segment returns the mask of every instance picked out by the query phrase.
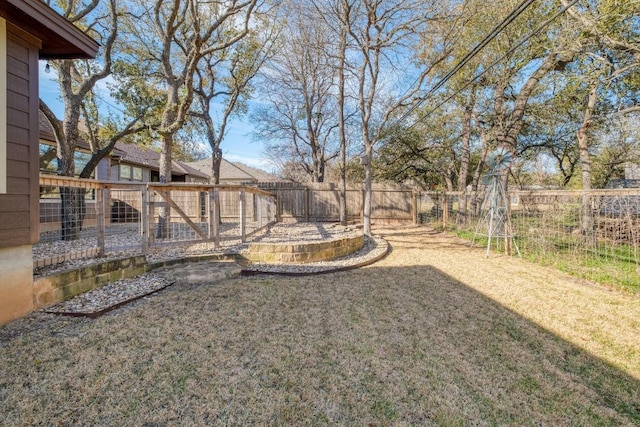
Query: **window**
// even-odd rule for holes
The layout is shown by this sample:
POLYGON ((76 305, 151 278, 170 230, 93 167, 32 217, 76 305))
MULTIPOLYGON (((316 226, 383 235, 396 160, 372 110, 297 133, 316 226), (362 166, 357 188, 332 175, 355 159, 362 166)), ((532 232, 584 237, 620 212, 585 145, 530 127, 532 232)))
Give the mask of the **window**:
MULTIPOLYGON (((39 167, 41 172, 49 173, 53 173, 57 172, 58 166, 58 160, 56 156, 56 147, 48 144, 40 143, 39 146, 39 167)), ((91 158, 91 154, 77 151, 74 154, 74 174, 77 178, 80 174, 91 158)), ((95 177, 95 170, 91 173, 91 177, 95 177)))
POLYGON ((39 168, 41 172, 55 173, 57 170, 56 146, 40 143, 39 146, 39 168))
MULTIPOLYGON (((82 171, 87 164, 90 160, 92 156, 88 153, 76 151, 74 154, 74 175, 79 176, 82 171)), ((95 169, 90 176, 94 177, 95 173, 95 169)))
POLYGON ((143 179, 143 173, 142 168, 137 167, 133 167, 133 180, 138 181, 142 181, 143 179))
POLYGON ((120 165, 120 180, 127 181, 143 181, 143 172, 142 168, 129 165, 120 165))
POLYGON ((123 180, 131 180, 131 166, 129 165, 120 165, 120 179, 123 180))

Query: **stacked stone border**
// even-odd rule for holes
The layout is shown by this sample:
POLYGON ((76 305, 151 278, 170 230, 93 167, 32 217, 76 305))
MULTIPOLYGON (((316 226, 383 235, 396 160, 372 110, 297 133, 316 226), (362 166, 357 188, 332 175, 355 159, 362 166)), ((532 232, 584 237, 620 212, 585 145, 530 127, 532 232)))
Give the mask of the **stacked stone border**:
MULTIPOLYGON (((246 276, 262 274, 296 276, 315 274, 322 274, 353 269, 372 264, 383 258, 388 254, 389 246, 387 242, 380 238, 386 249, 379 255, 356 264, 337 267, 330 267, 321 271, 301 272, 275 271, 261 271, 259 267, 248 269, 251 264, 249 259, 250 253, 234 253, 199 255, 154 262, 148 262, 144 255, 140 255, 110 260, 71 270, 63 271, 34 279, 34 303, 35 309, 43 309, 46 313, 46 307, 65 301, 80 294, 100 287, 112 282, 133 277, 164 267, 173 265, 211 261, 227 262, 232 261, 244 267, 240 274, 246 276)), ((364 244, 364 235, 353 238, 348 238, 318 243, 296 244, 279 246, 289 246, 287 254, 306 253, 320 245, 325 255, 332 252, 335 258, 353 253, 361 249, 364 244)), ((111 306, 98 312, 87 313, 57 312, 53 313, 71 316, 96 317, 129 303, 144 297, 158 292, 173 284, 173 282, 162 288, 118 302, 111 306)))
POLYGON ((75 269, 60 272, 34 279, 34 309, 40 309, 69 299, 81 294, 118 280, 134 277, 159 268, 176 264, 206 261, 235 261, 242 264, 242 260, 235 254, 213 254, 209 255, 200 255, 149 263, 144 255, 140 255, 110 260, 75 269))
POLYGON ((316 262, 330 260, 349 255, 362 249, 364 245, 364 235, 359 235, 354 237, 348 237, 326 241, 305 243, 253 243, 249 244, 249 249, 246 256, 251 262, 272 263, 303 263, 316 262))

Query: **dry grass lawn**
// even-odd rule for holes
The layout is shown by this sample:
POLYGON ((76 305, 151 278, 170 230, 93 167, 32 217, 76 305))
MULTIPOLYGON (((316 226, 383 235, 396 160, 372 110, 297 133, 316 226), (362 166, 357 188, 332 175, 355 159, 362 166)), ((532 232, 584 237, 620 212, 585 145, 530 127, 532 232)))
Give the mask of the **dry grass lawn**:
POLYGON ((640 298, 582 282, 521 260, 492 254, 487 260, 482 249, 470 249, 453 238, 422 227, 379 229, 393 247, 391 255, 368 268, 312 277, 262 276, 229 280, 206 286, 173 287, 153 297, 94 320, 58 317, 38 313, 0 328, 0 425, 129 425, 146 426, 217 425, 640 425, 640 298))

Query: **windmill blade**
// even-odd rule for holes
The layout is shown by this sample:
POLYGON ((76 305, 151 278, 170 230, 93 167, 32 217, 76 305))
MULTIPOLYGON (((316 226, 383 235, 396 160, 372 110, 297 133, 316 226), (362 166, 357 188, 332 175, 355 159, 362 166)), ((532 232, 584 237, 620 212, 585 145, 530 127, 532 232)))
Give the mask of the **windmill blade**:
POLYGON ((511 165, 512 159, 512 155, 510 151, 505 148, 500 148, 493 151, 488 155, 487 160, 487 164, 491 171, 490 173, 497 174, 507 169, 511 165))

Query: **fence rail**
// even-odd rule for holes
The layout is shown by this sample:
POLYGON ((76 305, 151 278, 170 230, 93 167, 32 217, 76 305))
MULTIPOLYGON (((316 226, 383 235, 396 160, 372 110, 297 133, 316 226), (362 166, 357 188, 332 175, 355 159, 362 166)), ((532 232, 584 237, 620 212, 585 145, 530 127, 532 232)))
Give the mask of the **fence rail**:
POLYGON ((244 242, 253 235, 276 221, 276 205, 274 196, 266 191, 246 186, 108 182, 49 176, 40 176, 40 243, 34 247, 35 266, 39 267, 68 260, 121 252, 135 252, 147 254, 150 248, 185 243, 206 243, 214 249, 244 242))
MULTIPOLYGON (((508 191, 509 215, 513 238, 523 257, 547 265, 553 265, 576 276, 597 282, 640 291, 640 189, 612 189, 608 190, 578 191, 508 191)), ((481 245, 487 246, 486 230, 479 229, 486 214, 486 206, 482 208, 483 196, 456 192, 446 193, 427 192, 420 194, 418 202, 418 214, 419 222, 454 231, 462 237, 481 245)), ((494 239, 491 251, 509 251, 509 239, 494 239)))
MULTIPOLYGON (((271 184, 261 189, 247 186, 105 182, 46 176, 40 177, 40 244, 34 246, 35 267, 71 259, 130 251, 146 254, 150 249, 183 243, 203 243, 215 249, 245 242, 254 234, 275 221, 338 221, 339 189, 333 184, 298 186, 290 184, 271 184), (73 241, 72 250, 60 242, 73 241)), ((598 282, 640 290, 640 188, 584 191, 508 191, 509 215, 513 239, 524 258, 554 266, 578 276, 598 282)), ((489 241, 481 228, 486 211, 482 194, 425 192, 420 193, 399 187, 376 187, 372 196, 372 223, 377 224, 390 222, 421 223, 454 231, 464 238, 486 247, 489 241)), ((349 220, 362 221, 363 189, 351 186, 347 190, 347 211, 349 220)), ((493 251, 509 250, 509 239, 493 239, 493 251)))

